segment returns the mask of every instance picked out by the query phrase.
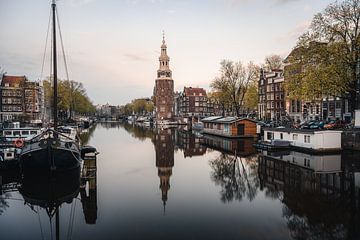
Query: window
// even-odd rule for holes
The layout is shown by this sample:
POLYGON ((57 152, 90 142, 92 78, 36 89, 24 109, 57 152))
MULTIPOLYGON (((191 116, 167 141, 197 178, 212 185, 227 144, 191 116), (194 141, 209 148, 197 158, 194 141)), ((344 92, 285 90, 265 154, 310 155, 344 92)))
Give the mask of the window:
POLYGON ((13 135, 16 136, 20 136, 20 131, 13 131, 13 135))
POLYGON ((304 135, 304 143, 310 143, 310 136, 308 135, 304 135))
POLYGON ((24 135, 29 135, 29 131, 22 131, 21 134, 24 135))
POLYGON ((272 140, 273 138, 273 133, 271 132, 267 132, 267 138, 268 140, 272 140))
POLYGON ((280 139, 283 139, 283 133, 280 133, 280 139))
POLYGON ((36 135, 37 133, 38 132, 33 130, 31 131, 30 132, 31 135, 36 135))
POLYGON ((4 134, 6 136, 11 136, 12 134, 12 132, 10 131, 5 131, 4 134))
POLYGON ((293 140, 298 140, 298 134, 293 134, 293 140))

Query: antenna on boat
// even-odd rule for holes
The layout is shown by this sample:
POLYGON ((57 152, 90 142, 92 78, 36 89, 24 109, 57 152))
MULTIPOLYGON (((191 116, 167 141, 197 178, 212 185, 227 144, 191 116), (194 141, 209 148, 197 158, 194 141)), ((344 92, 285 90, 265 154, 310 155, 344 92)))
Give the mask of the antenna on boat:
POLYGON ((54 130, 58 129, 57 128, 58 122, 58 108, 57 103, 58 105, 57 88, 57 64, 56 37, 56 0, 52 0, 52 5, 53 29, 53 77, 54 81, 53 98, 54 103, 53 104, 53 110, 54 126, 54 130))

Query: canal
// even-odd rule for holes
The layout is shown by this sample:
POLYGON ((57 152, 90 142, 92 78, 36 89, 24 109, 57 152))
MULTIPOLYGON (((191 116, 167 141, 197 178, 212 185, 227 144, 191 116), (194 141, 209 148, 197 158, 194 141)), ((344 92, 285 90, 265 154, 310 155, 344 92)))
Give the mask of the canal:
POLYGON ((359 218, 360 156, 354 153, 335 154, 322 156, 288 151, 275 153, 267 152, 259 153, 253 148, 251 140, 226 140, 214 137, 204 137, 178 129, 152 130, 127 124, 109 123, 99 123, 82 136, 83 141, 96 147, 100 153, 95 162, 85 162, 85 169, 72 175, 43 180, 35 177, 24 180, 23 185, 16 184, 18 176, 14 173, 2 173, 1 179, 0 218, 0 227, 1 239, 55 239, 56 234, 62 239, 360 239, 359 218), (38 202, 44 194, 49 199, 59 205, 58 223, 48 202, 38 202), (80 173, 83 179, 78 181, 80 173))

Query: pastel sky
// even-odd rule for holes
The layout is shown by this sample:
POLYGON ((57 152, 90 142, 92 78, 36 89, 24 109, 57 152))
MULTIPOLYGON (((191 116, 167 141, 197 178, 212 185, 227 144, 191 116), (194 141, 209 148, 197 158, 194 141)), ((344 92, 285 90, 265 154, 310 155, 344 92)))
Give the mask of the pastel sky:
MULTIPOLYGON (((222 59, 239 60, 244 62, 253 61, 260 64, 266 55, 273 54, 287 55, 295 45, 297 37, 306 29, 314 14, 323 10, 332 0, 59 0, 57 3, 68 64, 70 79, 83 82, 90 98, 97 104, 109 103, 115 105, 124 104, 132 99, 151 96, 156 76, 163 29, 165 33, 175 85, 175 90, 181 90, 185 86, 202 87, 209 89, 210 82, 218 74, 219 64, 222 59)), ((10 75, 25 75, 32 80, 38 80, 40 76, 50 9, 50 0, 0 0, 0 65, 10 75)), ((59 58, 60 78, 65 78, 62 58, 59 58)), ((49 76, 49 63, 45 67, 44 75, 49 76)))

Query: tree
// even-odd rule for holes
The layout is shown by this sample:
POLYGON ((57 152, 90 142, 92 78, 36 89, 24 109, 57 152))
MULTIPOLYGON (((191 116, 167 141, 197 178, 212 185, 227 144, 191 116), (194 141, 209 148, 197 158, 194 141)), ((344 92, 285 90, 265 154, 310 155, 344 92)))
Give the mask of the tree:
MULTIPOLYGON (((81 83, 74 81, 65 81, 58 78, 58 108, 59 112, 62 112, 70 118, 73 118, 73 113, 84 114, 94 113, 96 109, 87 95, 85 89, 81 83)), ((43 83, 45 94, 45 105, 48 109, 53 107, 53 88, 49 78, 43 81, 43 83)))
POLYGON ((283 69, 283 58, 279 55, 272 54, 265 57, 265 59, 264 63, 262 67, 265 71, 271 71, 275 69, 283 69))
POLYGON ((257 109, 259 101, 258 92, 258 88, 257 83, 258 82, 254 81, 250 83, 247 91, 245 95, 244 103, 244 107, 250 110, 254 110, 257 109))
POLYGON ((335 96, 342 95, 349 93, 349 99, 352 111, 359 107, 359 101, 360 63, 360 0, 346 0, 342 2, 335 2, 326 7, 324 11, 315 15, 308 31, 299 38, 296 48, 297 56, 293 57, 290 63, 297 65, 289 70, 294 72, 294 68, 298 69, 296 79, 289 83, 286 87, 291 91, 295 91, 289 95, 300 97, 305 97, 312 98, 316 96, 330 95, 335 96))
POLYGON ((215 78, 211 84, 211 86, 215 92, 219 92, 222 94, 220 95, 222 104, 229 103, 231 104, 231 107, 234 107, 236 115, 240 117, 240 110, 243 106, 244 100, 245 95, 251 81, 254 81, 258 76, 259 68, 251 62, 246 66, 240 62, 235 62, 227 60, 223 60, 220 64, 221 64, 220 71, 220 76, 215 78))

